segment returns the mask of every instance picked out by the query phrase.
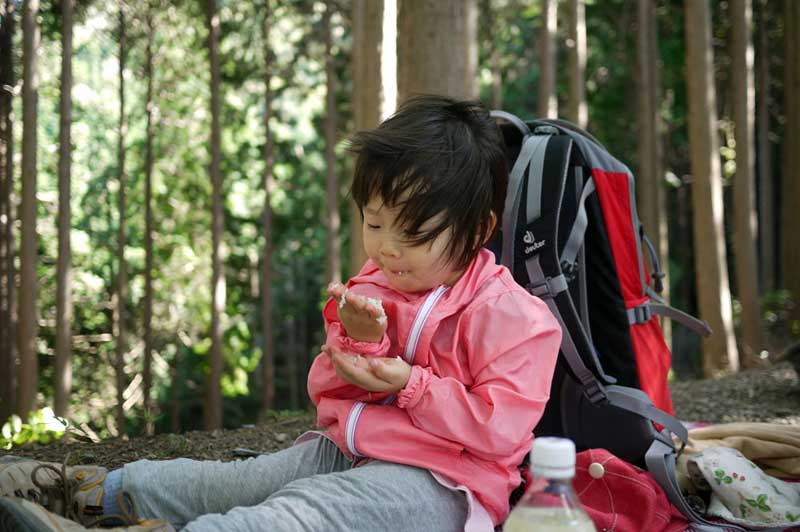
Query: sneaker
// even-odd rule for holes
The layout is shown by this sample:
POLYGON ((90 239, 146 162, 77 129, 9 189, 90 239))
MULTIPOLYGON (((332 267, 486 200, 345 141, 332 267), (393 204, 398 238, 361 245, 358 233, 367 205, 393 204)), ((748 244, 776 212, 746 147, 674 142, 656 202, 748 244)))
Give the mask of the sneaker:
POLYGON ((64 464, 42 462, 31 459, 12 456, 0 457, 0 496, 23 498, 42 506, 54 513, 85 525, 94 522, 103 515, 103 508, 101 504, 104 492, 102 485, 108 473, 108 469, 97 466, 66 466, 66 459, 64 464))
MULTIPOLYGON (((88 530, 85 526, 49 511, 43 507, 28 500, 15 497, 0 496, 0 532, 80 532, 88 530)), ((161 520, 150 520, 148 521, 140 521, 137 525, 103 529, 104 531, 113 532, 176 532, 172 526, 161 520)))

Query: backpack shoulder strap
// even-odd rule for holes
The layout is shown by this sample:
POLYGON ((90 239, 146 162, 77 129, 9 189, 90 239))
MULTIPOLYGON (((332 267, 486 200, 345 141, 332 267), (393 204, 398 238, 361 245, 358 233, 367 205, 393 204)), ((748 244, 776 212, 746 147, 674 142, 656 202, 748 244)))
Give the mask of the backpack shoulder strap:
POLYGON ((568 291, 567 279, 561 271, 558 250, 558 224, 573 142, 568 136, 531 134, 523 138, 520 153, 512 168, 503 216, 501 263, 508 267, 517 279, 532 294, 543 299, 562 326, 562 352, 571 372, 582 385, 586 395, 593 403, 606 399, 601 384, 594 375, 599 375, 605 382, 613 383, 614 379, 604 373, 596 353, 583 328, 568 291), (586 357, 592 362, 593 371, 586 366, 586 357))
MULTIPOLYGON (((503 214, 502 227, 502 240, 501 263, 506 266, 513 272, 517 229, 517 223, 519 219, 524 185, 531 186, 531 180, 529 176, 536 173, 541 174, 541 166, 544 160, 544 152, 551 137, 544 135, 529 135, 523 137, 521 149, 516 161, 509 175, 507 191, 503 214)), ((528 212, 527 216, 529 220, 533 213, 528 212)), ((537 212, 535 217, 539 217, 537 212)))

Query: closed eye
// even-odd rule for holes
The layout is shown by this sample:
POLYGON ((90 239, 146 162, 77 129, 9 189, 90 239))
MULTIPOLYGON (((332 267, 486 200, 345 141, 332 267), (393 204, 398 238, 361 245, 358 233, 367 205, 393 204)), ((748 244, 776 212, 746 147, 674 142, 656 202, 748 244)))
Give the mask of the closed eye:
POLYGON ((370 224, 366 224, 369 229, 371 229, 375 230, 380 229, 381 226, 379 225, 370 224))

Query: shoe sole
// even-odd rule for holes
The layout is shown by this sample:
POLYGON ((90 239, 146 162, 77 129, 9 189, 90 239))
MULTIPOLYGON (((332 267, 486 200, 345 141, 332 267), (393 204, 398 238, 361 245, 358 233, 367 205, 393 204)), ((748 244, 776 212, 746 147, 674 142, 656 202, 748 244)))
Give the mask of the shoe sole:
POLYGON ((45 524, 25 510, 20 504, 16 503, 10 499, 4 497, 0 499, 0 532, 51 532, 53 528, 45 524))

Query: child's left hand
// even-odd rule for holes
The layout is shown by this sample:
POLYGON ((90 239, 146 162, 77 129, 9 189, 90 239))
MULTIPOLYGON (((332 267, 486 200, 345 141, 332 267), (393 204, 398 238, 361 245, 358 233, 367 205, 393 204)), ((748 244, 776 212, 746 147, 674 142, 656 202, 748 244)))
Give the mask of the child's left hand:
POLYGON ((338 316, 348 336, 358 341, 380 343, 387 328, 387 321, 384 311, 381 306, 380 299, 376 298, 374 302, 367 298, 353 293, 340 283, 331 283, 327 289, 328 295, 338 300, 339 304, 337 311, 338 316))
POLYGON ((410 378, 411 366, 401 359, 385 357, 373 358, 366 358, 343 351, 333 346, 323 345, 322 349, 331 359, 334 368, 338 376, 349 383, 371 392, 397 392, 404 388, 410 378))

